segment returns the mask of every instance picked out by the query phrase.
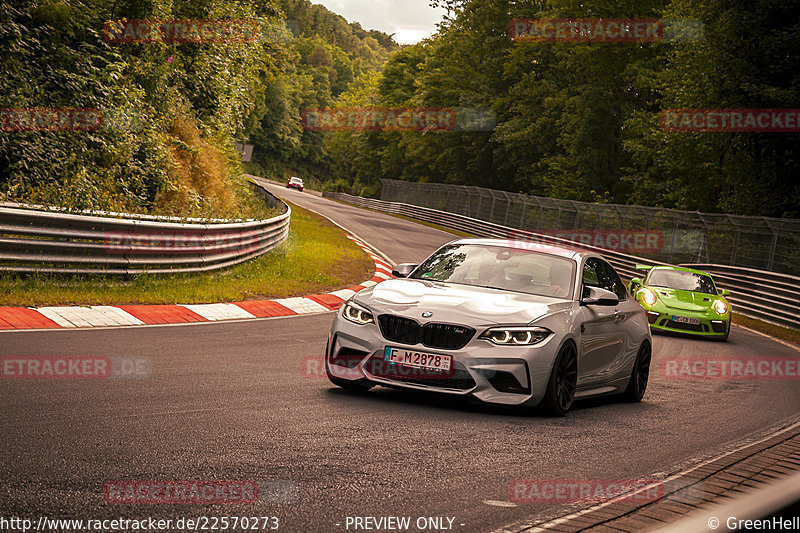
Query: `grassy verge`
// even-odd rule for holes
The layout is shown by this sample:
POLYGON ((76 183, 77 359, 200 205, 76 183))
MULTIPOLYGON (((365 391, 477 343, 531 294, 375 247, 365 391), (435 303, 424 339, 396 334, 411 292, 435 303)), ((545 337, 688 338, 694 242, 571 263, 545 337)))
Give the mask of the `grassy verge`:
POLYGON ((797 330, 772 324, 738 314, 734 312, 733 317, 733 323, 773 336, 796 346, 800 346, 800 330, 797 330))
POLYGON ((290 237, 283 246, 245 264, 214 273, 153 276, 140 275, 129 279, 110 277, 75 277, 44 275, 21 276, 10 274, 0 276, 0 306, 98 305, 192 303, 208 303, 281 298, 326 292, 355 285, 371 277, 374 269, 373 261, 357 246, 345 237, 344 232, 324 218, 293 205, 290 237))

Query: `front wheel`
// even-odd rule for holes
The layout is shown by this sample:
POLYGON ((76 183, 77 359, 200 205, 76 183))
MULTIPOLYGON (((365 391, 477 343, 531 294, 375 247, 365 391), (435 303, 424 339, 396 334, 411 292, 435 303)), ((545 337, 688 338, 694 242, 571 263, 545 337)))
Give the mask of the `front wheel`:
POLYGON ((624 397, 626 401, 634 403, 641 402, 645 394, 649 379, 650 366, 652 357, 650 344, 646 341, 641 347, 636 358, 629 383, 624 393, 624 397))
POLYGON ((577 353, 573 344, 567 343, 561 348, 555 362, 542 403, 542 406, 547 413, 554 416, 565 416, 573 404, 577 386, 577 353))

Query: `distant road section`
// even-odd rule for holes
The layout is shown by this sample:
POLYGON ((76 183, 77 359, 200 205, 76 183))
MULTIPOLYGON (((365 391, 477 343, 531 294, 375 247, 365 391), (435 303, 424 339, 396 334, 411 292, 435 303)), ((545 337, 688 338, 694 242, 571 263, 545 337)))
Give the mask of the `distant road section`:
POLYGON ((459 238, 453 234, 427 227, 422 232, 420 224, 377 212, 357 208, 322 198, 310 192, 301 192, 278 185, 271 181, 257 178, 257 181, 274 194, 301 207, 315 211, 330 218, 350 232, 365 240, 385 254, 395 263, 410 262, 420 262, 442 245, 459 238))

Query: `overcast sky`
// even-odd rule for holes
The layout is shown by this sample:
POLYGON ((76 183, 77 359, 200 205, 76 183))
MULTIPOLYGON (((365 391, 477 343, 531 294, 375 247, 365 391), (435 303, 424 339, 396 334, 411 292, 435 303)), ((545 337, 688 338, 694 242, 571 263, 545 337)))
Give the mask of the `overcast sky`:
POLYGON ((433 34, 436 29, 436 24, 441 20, 445 13, 444 9, 434 9, 429 6, 429 0, 312 0, 312 3, 322 4, 330 10, 342 16, 350 22, 359 22, 363 28, 380 30, 388 34, 395 34, 395 40, 402 44, 414 43, 433 34))

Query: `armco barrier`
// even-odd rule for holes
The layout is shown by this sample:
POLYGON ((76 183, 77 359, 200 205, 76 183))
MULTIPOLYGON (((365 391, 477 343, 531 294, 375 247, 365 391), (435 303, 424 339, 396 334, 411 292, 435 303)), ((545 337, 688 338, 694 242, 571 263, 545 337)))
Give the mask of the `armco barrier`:
POLYGON ((77 214, 22 204, 0 203, 0 270, 25 273, 102 274, 114 275, 184 273, 211 271, 238 264, 263 254, 284 242, 288 236, 291 212, 288 206, 258 185, 252 184, 257 193, 271 205, 280 209, 283 213, 268 220, 250 220, 242 222, 216 221, 209 223, 184 223, 165 217, 93 212, 77 214))
POLYGON ((664 239, 660 246, 632 254, 672 264, 689 263, 723 264, 800 276, 800 219, 731 215, 642 206, 584 202, 527 195, 472 186, 382 179, 381 200, 404 203, 450 212, 501 225, 541 233, 563 230, 570 231, 627 230, 653 232, 661 235, 664 239))
MULTIPOLYGON (((712 274, 720 286, 732 291, 730 299, 734 306, 735 311, 747 316, 782 326, 800 329, 800 277, 744 268, 707 264, 682 264, 685 266, 704 270, 712 274)), ((342 193, 325 192, 323 196, 358 206, 392 214, 397 214, 466 232, 479 237, 522 239, 529 238, 538 242, 569 246, 603 254, 620 273, 629 278, 640 277, 643 273, 635 269, 635 264, 658 265, 667 264, 618 252, 595 247, 556 237, 524 231, 448 212, 407 204, 353 196, 342 193)))

